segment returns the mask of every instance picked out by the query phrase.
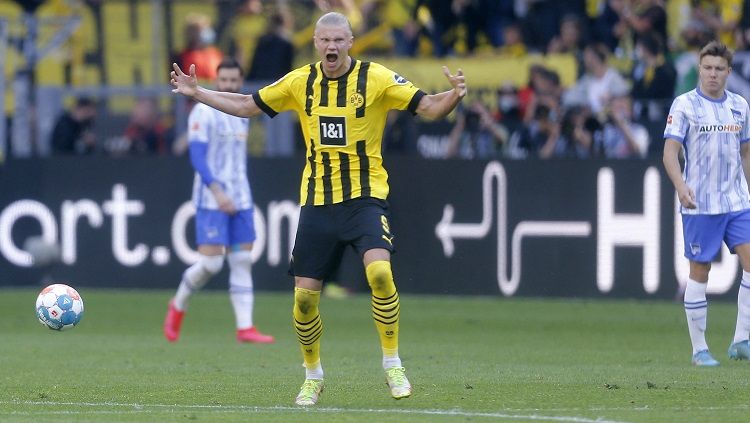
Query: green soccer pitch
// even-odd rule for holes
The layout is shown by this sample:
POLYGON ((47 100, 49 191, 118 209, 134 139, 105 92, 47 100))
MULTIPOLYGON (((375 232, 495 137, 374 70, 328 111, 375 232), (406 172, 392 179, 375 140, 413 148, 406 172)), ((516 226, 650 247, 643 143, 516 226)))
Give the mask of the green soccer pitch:
POLYGON ((710 304, 708 342, 721 364, 719 368, 692 368, 684 311, 680 303, 649 301, 515 299, 402 295, 401 356, 415 390, 411 399, 391 400, 384 381, 376 332, 370 316, 369 296, 359 295, 344 299, 322 298, 321 309, 324 326, 322 357, 327 384, 317 407, 301 408, 292 403, 305 374, 291 323, 292 293, 257 293, 255 320, 260 329, 277 337, 275 345, 236 344, 233 315, 226 291, 205 291, 193 296, 179 343, 167 344, 160 330, 170 291, 81 290, 86 313, 80 325, 66 333, 47 330, 36 321, 33 308, 37 290, 0 288, 0 422, 307 422, 614 422, 716 422, 747 421, 750 363, 728 361, 725 352, 733 334, 736 305, 715 301, 710 304))

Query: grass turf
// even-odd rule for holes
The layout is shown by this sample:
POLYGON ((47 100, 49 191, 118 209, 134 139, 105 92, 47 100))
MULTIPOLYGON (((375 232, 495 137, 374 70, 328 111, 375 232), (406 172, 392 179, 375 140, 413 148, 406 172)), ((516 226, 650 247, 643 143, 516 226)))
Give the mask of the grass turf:
POLYGON ((726 350, 734 330, 735 304, 714 302, 710 304, 708 342, 721 367, 710 369, 692 367, 684 313, 680 303, 648 301, 509 299, 498 298, 402 296, 401 355, 415 391, 411 399, 391 400, 384 382, 377 337, 369 310, 369 297, 360 295, 345 299, 323 298, 321 308, 324 327, 322 358, 326 374, 326 388, 317 407, 297 408, 292 402, 304 377, 300 354, 291 325, 292 294, 258 293, 255 316, 258 328, 277 337, 275 345, 236 344, 231 307, 226 292, 208 291, 193 296, 179 343, 167 344, 160 331, 169 291, 127 291, 82 289, 86 312, 81 325, 67 332, 46 331, 34 318, 35 289, 1 289, 0 294, 0 421, 21 422, 186 422, 195 421, 330 422, 375 421, 379 422, 588 421, 647 422, 744 421, 750 408, 747 400, 749 364, 727 360, 726 350))

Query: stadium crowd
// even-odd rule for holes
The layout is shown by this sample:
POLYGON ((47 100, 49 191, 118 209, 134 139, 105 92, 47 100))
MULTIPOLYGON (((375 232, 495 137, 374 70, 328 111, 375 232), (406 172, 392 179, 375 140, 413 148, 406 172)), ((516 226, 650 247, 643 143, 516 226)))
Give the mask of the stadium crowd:
MULTIPOLYGON (((750 99, 750 0, 302 0, 216 0, 217 13, 214 19, 192 13, 185 19, 180 49, 170 42, 171 59, 185 68, 188 63, 197 63, 200 78, 210 84, 217 62, 225 55, 233 56, 245 67, 248 84, 272 81, 298 65, 314 60, 310 41, 315 19, 329 11, 340 11, 351 20, 356 41, 351 54, 363 57, 400 57, 420 59, 451 57, 491 57, 520 58, 571 55, 576 63, 574 83, 565 85, 558 71, 540 61, 529 66, 526 84, 500 80, 477 96, 470 93, 456 114, 442 124, 427 123, 393 111, 386 129, 385 148, 430 158, 639 158, 659 155, 663 144, 661 135, 671 99, 697 86, 697 50, 711 39, 718 39, 737 52, 728 88, 750 99), (437 133, 441 136, 421 137, 425 133, 437 133)), ((125 134, 92 146, 89 138, 85 145, 55 152, 85 154, 108 152, 116 154, 184 154, 184 137, 171 128, 168 116, 156 122, 154 113, 134 113, 125 134)), ((282 155, 295 153, 293 146, 271 154, 282 155)), ((265 155, 263 148, 249 151, 265 155)), ((101 1, 87 0, 89 7, 101 1)), ((74 145, 57 141, 52 145, 74 145)), ((154 105, 138 102, 152 109, 154 105)))

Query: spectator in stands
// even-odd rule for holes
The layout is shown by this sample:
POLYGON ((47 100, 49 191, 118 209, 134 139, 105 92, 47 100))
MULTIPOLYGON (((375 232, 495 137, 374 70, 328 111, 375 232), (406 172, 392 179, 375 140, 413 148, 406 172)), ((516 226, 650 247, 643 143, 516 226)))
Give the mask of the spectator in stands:
POLYGON ((583 63, 583 48, 585 44, 585 28, 581 17, 573 14, 568 14, 561 19, 560 26, 560 32, 551 40, 547 46, 547 53, 552 54, 569 54, 575 57, 579 73, 578 76, 581 76, 584 68, 583 63))
MULTIPOLYGON (((465 24, 466 32, 466 44, 468 53, 473 53, 478 44, 478 37, 481 33, 486 37, 490 46, 497 48, 505 44, 503 33, 507 25, 514 22, 514 0, 479 0, 469 1, 463 0, 463 20, 465 24)), ((523 38, 520 33, 517 38, 523 38)), ((520 25, 517 30, 521 32, 520 25)))
POLYGON ((637 107, 640 112, 640 117, 645 118, 663 123, 674 92, 676 80, 676 71, 673 65, 665 58, 664 45, 658 34, 651 32, 642 35, 638 38, 635 48, 635 61, 631 75, 633 83, 631 94, 637 103, 637 107))
POLYGON ((628 90, 628 86, 626 80, 613 68, 607 63, 608 51, 603 44, 588 45, 584 50, 584 57, 585 73, 575 84, 563 94, 563 106, 568 107, 577 105, 588 107, 596 116, 603 111, 604 107, 613 96, 625 94, 628 90))
POLYGON ((198 71, 197 77, 201 80, 206 81, 213 81, 216 77, 216 70, 224 55, 214 44, 216 40, 216 33, 211 24, 210 20, 207 16, 199 14, 190 14, 186 19, 185 34, 186 46, 178 55, 175 61, 183 68, 189 68, 190 64, 195 64, 198 71))
POLYGON ((663 0, 633 0, 632 2, 628 1, 621 2, 622 6, 618 11, 621 18, 619 25, 622 27, 614 30, 622 36, 623 36, 628 29, 632 31, 634 38, 638 38, 646 33, 655 32, 664 43, 667 39, 667 17, 663 0))
POLYGON ((603 126, 601 136, 597 139, 600 143, 597 147, 599 155, 606 158, 641 158, 646 157, 650 143, 648 131, 641 125, 632 121, 633 113, 632 100, 629 95, 621 95, 611 98, 607 112, 607 119, 603 126))
MULTIPOLYGON (((273 26, 272 22, 264 12, 263 2, 259 0, 239 0, 236 8, 221 8, 229 9, 232 15, 228 20, 228 24, 222 32, 220 46, 226 45, 226 54, 233 57, 241 64, 250 65, 253 57, 257 50, 260 39, 273 26)), ((285 7, 280 7, 276 13, 285 16, 284 23, 290 25, 283 29, 287 31, 291 28, 291 15, 285 7)))
POLYGON ((90 154, 96 152, 96 138, 92 128, 93 122, 97 114, 96 103, 91 99, 82 97, 77 99, 72 109, 63 113, 56 122, 53 129, 51 143, 54 154, 66 155, 85 154, 90 154))
MULTIPOLYGON (((519 1, 527 10, 517 16, 522 19, 524 31, 524 38, 530 51, 543 52, 559 31, 560 18, 569 14, 580 16, 586 16, 586 0, 534 0, 532 1, 519 1)), ((522 9, 517 7, 516 10, 522 9)))
POLYGON ((513 148, 512 157, 517 158, 535 157, 536 158, 548 158, 551 154, 551 150, 558 141, 560 134, 560 127, 552 115, 550 108, 542 104, 535 108, 533 117, 527 125, 521 128, 519 132, 513 135, 513 140, 511 144, 513 148))
POLYGON ((550 137, 540 151, 540 158, 577 158, 582 159, 594 157, 594 139, 601 127, 597 120, 592 117, 587 108, 583 106, 574 106, 566 110, 561 123, 559 131, 560 135, 556 140, 550 137))
MULTIPOLYGON (((255 49, 247 80, 260 82, 267 84, 277 80, 292 70, 294 55, 294 46, 285 34, 285 24, 283 15, 275 14, 270 17, 267 31, 259 40, 255 49)), ((294 140, 292 117, 290 111, 277 115, 274 119, 264 114, 262 118, 265 130, 264 156, 268 157, 291 156, 294 152, 294 140)))
POLYGON ((503 147, 508 141, 509 135, 507 129, 496 121, 492 113, 487 106, 483 104, 481 100, 474 100, 468 108, 462 107, 457 108, 456 122, 449 136, 449 142, 446 154, 446 158, 479 159, 492 159, 500 157, 503 147))
POLYGON ((273 14, 269 19, 266 33, 259 39, 250 64, 246 80, 263 81, 275 81, 287 73, 292 70, 294 55, 294 48, 285 32, 285 25, 283 16, 280 14, 273 14))
POLYGON ((621 11, 624 6, 626 0, 609 0, 605 3, 603 11, 595 18, 592 25, 593 41, 604 44, 610 51, 617 51, 620 44, 620 40, 625 34, 627 26, 623 23, 623 19, 618 11, 621 11))
POLYGON ((510 23, 503 28, 503 35, 504 43, 498 50, 498 54, 513 58, 524 58, 527 54, 527 50, 525 45, 521 28, 517 23, 510 23))
POLYGON ((114 139, 109 145, 109 152, 114 155, 130 154, 135 155, 158 154, 165 154, 169 152, 171 148, 167 138, 167 129, 161 122, 156 99, 152 98, 143 98, 138 100, 132 111, 130 121, 127 126, 122 137, 114 139))
POLYGON ((496 91, 497 99, 496 97, 497 105, 496 120, 501 124, 512 134, 521 128, 523 123, 518 94, 518 90, 510 82, 506 82, 496 91))
POLYGON ((420 31, 419 25, 415 18, 413 13, 417 0, 371 0, 372 8, 377 2, 377 8, 380 12, 382 23, 391 29, 392 45, 392 54, 399 56, 404 56, 411 57, 415 56, 417 51, 420 31))
POLYGON ((452 1, 444 0, 417 0, 414 14, 416 15, 421 7, 425 7, 431 17, 425 26, 425 30, 429 37, 433 48, 433 55, 437 57, 443 57, 454 53, 455 34, 455 30, 458 24, 458 17, 453 7, 452 1))
POLYGON ((535 114, 537 106, 543 105, 549 108, 553 117, 559 115, 562 90, 560 83, 559 75, 555 72, 540 65, 532 65, 529 69, 529 83, 518 92, 519 109, 524 122, 529 122, 535 114))
POLYGON ((691 11, 691 19, 699 22, 711 30, 721 42, 731 48, 735 48, 735 44, 734 32, 738 25, 742 16, 743 8, 743 0, 710 0, 708 1, 693 1, 691 11))
POLYGON ((547 53, 564 53, 578 55, 582 52, 583 45, 585 44, 584 39, 584 29, 581 16, 570 14, 562 17, 560 23, 560 32, 551 40, 547 46, 547 53))

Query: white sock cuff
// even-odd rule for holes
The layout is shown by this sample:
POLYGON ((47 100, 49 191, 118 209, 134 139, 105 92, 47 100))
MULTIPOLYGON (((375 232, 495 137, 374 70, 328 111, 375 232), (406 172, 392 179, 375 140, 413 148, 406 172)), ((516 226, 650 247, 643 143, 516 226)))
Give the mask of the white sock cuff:
POLYGON ((230 267, 237 266, 250 266, 252 263, 252 252, 245 250, 238 251, 234 251, 230 252, 227 256, 227 260, 230 266, 230 267))
POLYGON ((742 281, 745 282, 746 287, 750 288, 750 272, 744 271, 743 269, 742 281))

